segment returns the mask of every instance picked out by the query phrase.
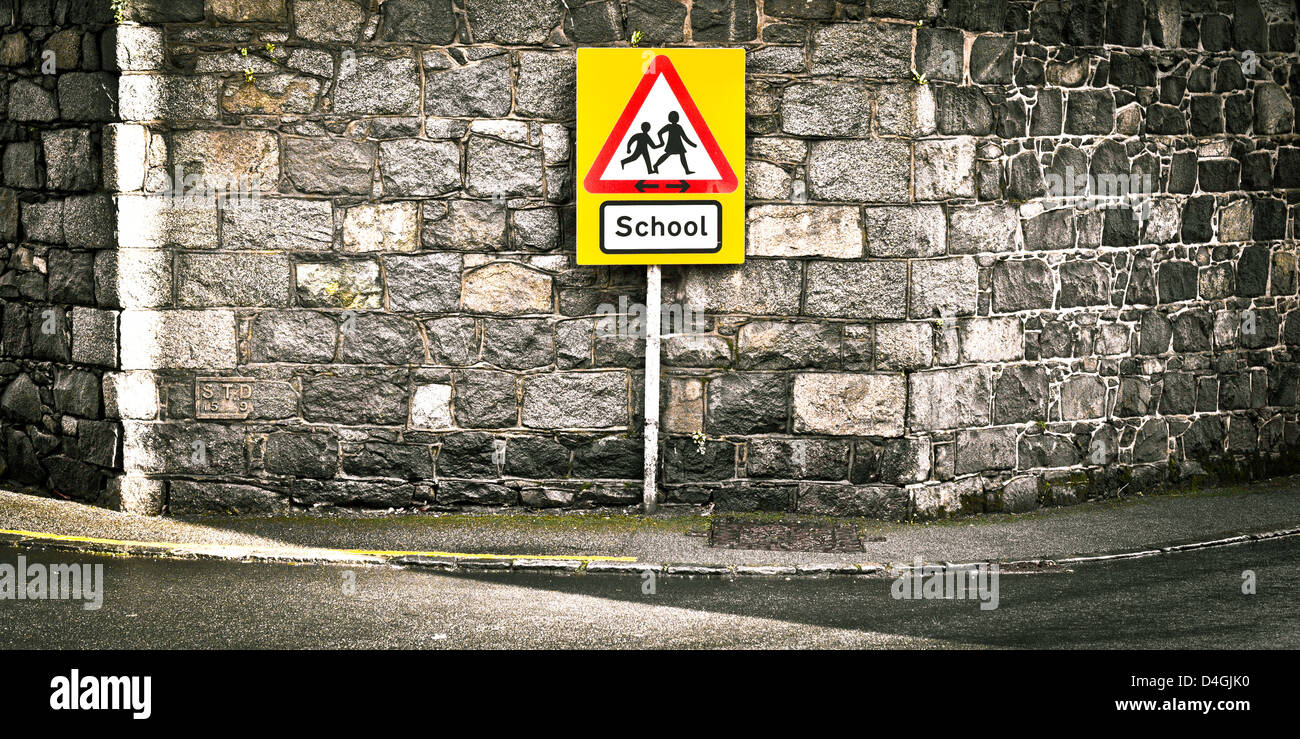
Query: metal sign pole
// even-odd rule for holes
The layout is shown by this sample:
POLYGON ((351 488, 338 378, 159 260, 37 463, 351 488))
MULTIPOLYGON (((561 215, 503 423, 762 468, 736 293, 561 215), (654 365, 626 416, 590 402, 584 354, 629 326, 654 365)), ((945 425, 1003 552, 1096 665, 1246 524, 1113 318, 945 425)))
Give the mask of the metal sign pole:
POLYGON ((655 513, 656 505, 659 420, 661 317, 661 268, 657 265, 648 265, 647 270, 647 290, 645 319, 646 348, 645 355, 644 418, 644 471, 643 505, 645 514, 655 513))

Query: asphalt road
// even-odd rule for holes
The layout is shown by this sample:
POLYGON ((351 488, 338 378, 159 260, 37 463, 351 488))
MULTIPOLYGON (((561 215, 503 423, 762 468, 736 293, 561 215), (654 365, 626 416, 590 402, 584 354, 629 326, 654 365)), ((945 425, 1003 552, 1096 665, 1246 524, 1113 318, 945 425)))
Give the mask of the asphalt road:
POLYGON ((20 553, 33 563, 104 563, 105 597, 102 610, 86 611, 79 602, 0 600, 0 648, 565 648, 756 647, 779 648, 898 647, 920 648, 1013 647, 1056 648, 1298 648, 1300 639, 1300 538, 1289 539, 1084 566, 1061 573, 1000 576, 998 609, 981 611, 976 600, 894 600, 888 579, 658 579, 654 594, 645 594, 641 577, 618 575, 441 574, 430 571, 85 556, 50 550, 0 548, 0 564, 14 564, 20 553), (1243 571, 1255 572, 1257 594, 1241 594, 1243 571))

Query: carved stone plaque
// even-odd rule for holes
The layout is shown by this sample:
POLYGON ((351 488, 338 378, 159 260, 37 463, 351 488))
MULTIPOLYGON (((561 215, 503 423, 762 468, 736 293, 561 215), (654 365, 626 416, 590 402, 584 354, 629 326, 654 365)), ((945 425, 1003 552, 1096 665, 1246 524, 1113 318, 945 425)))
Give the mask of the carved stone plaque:
POLYGON ((202 419, 243 419, 250 416, 254 408, 253 397, 255 380, 248 378, 214 377, 198 377, 195 381, 195 405, 196 417, 202 419))

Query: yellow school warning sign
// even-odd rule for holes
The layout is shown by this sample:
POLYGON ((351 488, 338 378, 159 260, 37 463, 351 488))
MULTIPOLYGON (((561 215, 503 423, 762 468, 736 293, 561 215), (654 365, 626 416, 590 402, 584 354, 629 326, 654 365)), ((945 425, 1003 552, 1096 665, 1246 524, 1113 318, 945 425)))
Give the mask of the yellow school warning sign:
POLYGON ((744 51, 740 49, 630 49, 578 49, 577 212, 577 260, 581 265, 741 264, 744 258, 744 160, 745 146, 744 51))

